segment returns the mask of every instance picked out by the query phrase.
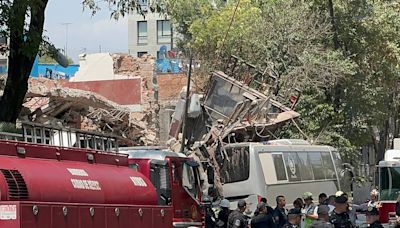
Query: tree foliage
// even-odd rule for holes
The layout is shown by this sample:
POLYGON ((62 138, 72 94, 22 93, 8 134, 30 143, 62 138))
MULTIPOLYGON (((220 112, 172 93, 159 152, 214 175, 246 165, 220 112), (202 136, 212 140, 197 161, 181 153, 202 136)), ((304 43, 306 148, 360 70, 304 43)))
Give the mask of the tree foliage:
POLYGON ((270 68, 279 79, 279 90, 285 96, 295 87, 302 89, 303 93, 296 110, 302 113, 298 123, 302 132, 293 125, 280 131, 282 136, 291 137, 304 137, 315 143, 321 143, 333 145, 341 151, 344 158, 350 162, 357 161, 361 147, 371 145, 378 154, 377 160, 382 158, 384 150, 390 146, 391 138, 399 136, 399 48, 400 4, 395 1, 356 0, 352 1, 335 0, 283 1, 257 1, 243 0, 234 1, 223 7, 194 11, 186 15, 182 8, 169 12, 176 25, 186 20, 184 33, 190 34, 191 39, 186 41, 206 70, 221 69, 226 65, 227 58, 233 54, 240 57, 262 69, 270 68))

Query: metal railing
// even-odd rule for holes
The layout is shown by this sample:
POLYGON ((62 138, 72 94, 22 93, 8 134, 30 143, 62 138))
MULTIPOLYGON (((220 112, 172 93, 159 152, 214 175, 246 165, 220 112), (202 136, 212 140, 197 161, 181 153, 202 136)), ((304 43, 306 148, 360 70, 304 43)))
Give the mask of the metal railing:
POLYGON ((5 132, 0 132, 0 139, 7 140, 12 140, 19 141, 42 144, 58 146, 64 147, 87 148, 98 150, 107 151, 118 151, 118 142, 115 136, 79 130, 77 129, 60 127, 29 122, 22 122, 22 134, 5 132))

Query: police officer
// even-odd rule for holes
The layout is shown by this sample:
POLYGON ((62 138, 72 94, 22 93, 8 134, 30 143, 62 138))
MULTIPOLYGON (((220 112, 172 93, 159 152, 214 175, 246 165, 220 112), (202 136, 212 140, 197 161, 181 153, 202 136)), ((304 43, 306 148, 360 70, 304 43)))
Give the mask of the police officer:
POLYGON ((230 202, 226 199, 222 199, 220 203, 220 207, 221 209, 218 214, 218 220, 216 224, 216 227, 227 228, 228 223, 228 219, 231 212, 232 212, 230 209, 230 202))
POLYGON ((228 218, 228 224, 227 228, 246 228, 248 223, 247 222, 245 215, 243 213, 246 209, 246 201, 242 200, 239 200, 238 203, 238 208, 232 212, 230 214, 228 218))
POLYGON ((280 195, 276 197, 276 201, 277 205, 274 211, 274 220, 276 227, 277 228, 282 228, 287 222, 287 216, 285 207, 286 205, 286 201, 284 196, 280 195))
POLYGON ((272 218, 272 214, 268 213, 266 205, 264 202, 260 202, 257 206, 258 214, 254 216, 251 220, 251 228, 274 228, 275 225, 272 218))
POLYGON ((382 224, 379 221, 379 212, 377 208, 378 207, 370 206, 369 206, 366 213, 366 217, 367 223, 368 223, 370 228, 383 228, 382 224))
POLYGON ((310 227, 311 228, 334 228, 334 227, 329 221, 329 207, 326 205, 319 205, 317 211, 318 215, 318 219, 313 221, 310 227))
POLYGON ((298 228, 300 227, 301 219, 302 214, 301 209, 297 208, 292 208, 288 213, 288 223, 283 226, 283 228, 298 228))
POLYGON ((318 198, 319 204, 320 205, 327 205, 327 201, 328 197, 325 193, 320 193, 318 198))
MULTIPOLYGON (((267 200, 265 197, 263 197, 260 199, 260 203, 261 202, 265 203, 267 211, 267 213, 271 215, 272 216, 273 216, 274 210, 273 208, 268 205, 267 200)), ((254 216, 258 215, 259 211, 258 213, 258 209, 257 208, 254 212, 254 216)))
POLYGON ((330 223, 334 225, 335 228, 352 228, 354 227, 350 219, 350 217, 347 211, 348 202, 347 204, 348 198, 344 195, 343 194, 339 196, 336 196, 335 203, 335 208, 331 214, 329 220, 330 223))

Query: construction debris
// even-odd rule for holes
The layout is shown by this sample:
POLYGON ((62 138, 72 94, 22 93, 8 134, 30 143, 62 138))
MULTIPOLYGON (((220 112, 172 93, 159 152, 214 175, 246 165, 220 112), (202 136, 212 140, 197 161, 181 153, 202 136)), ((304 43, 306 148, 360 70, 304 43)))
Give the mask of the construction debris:
POLYGON ((156 143, 155 133, 147 128, 148 115, 144 114, 140 115, 134 115, 125 107, 108 100, 96 93, 63 87, 64 82, 41 78, 37 79, 31 78, 29 81, 29 88, 24 105, 25 108, 21 114, 20 120, 37 122, 45 124, 67 126, 83 130, 105 133, 110 133, 114 135, 120 136, 123 144, 131 146, 134 145, 152 145, 156 143))
MULTIPOLYGON (((177 152, 181 151, 181 139, 185 141, 185 153, 203 161, 207 161, 213 167, 216 195, 223 196, 222 186, 223 181, 220 177, 220 172, 227 157, 225 145, 238 142, 260 142, 276 138, 275 132, 289 121, 299 117, 299 113, 292 111, 299 95, 297 90, 293 90, 298 94, 292 94, 288 103, 276 95, 276 76, 270 75, 271 71, 266 70, 262 72, 256 70, 249 64, 245 70, 233 69, 227 70, 231 75, 216 71, 211 74, 205 94, 192 94, 187 119, 183 120, 183 109, 185 100, 181 99, 176 106, 169 135, 179 140, 170 140, 170 149, 177 152), (187 138, 183 139, 179 137, 181 131, 186 131, 187 138), (184 120, 187 127, 181 130, 184 120), (277 99, 281 99, 284 103, 278 102, 277 99), (197 103, 201 104, 199 109, 197 103)), ((231 67, 236 67, 239 60, 235 57, 231 67)))

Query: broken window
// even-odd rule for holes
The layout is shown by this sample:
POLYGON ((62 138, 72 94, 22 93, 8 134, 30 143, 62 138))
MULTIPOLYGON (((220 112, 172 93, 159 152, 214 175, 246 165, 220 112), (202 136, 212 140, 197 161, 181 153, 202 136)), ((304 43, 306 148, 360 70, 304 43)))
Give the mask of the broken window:
POLYGON ((231 115, 234 110, 237 103, 244 100, 242 93, 245 92, 241 88, 227 81, 220 77, 213 77, 210 84, 211 86, 207 94, 207 97, 205 103, 206 109, 210 109, 210 113, 214 119, 218 119, 227 117, 231 115))

